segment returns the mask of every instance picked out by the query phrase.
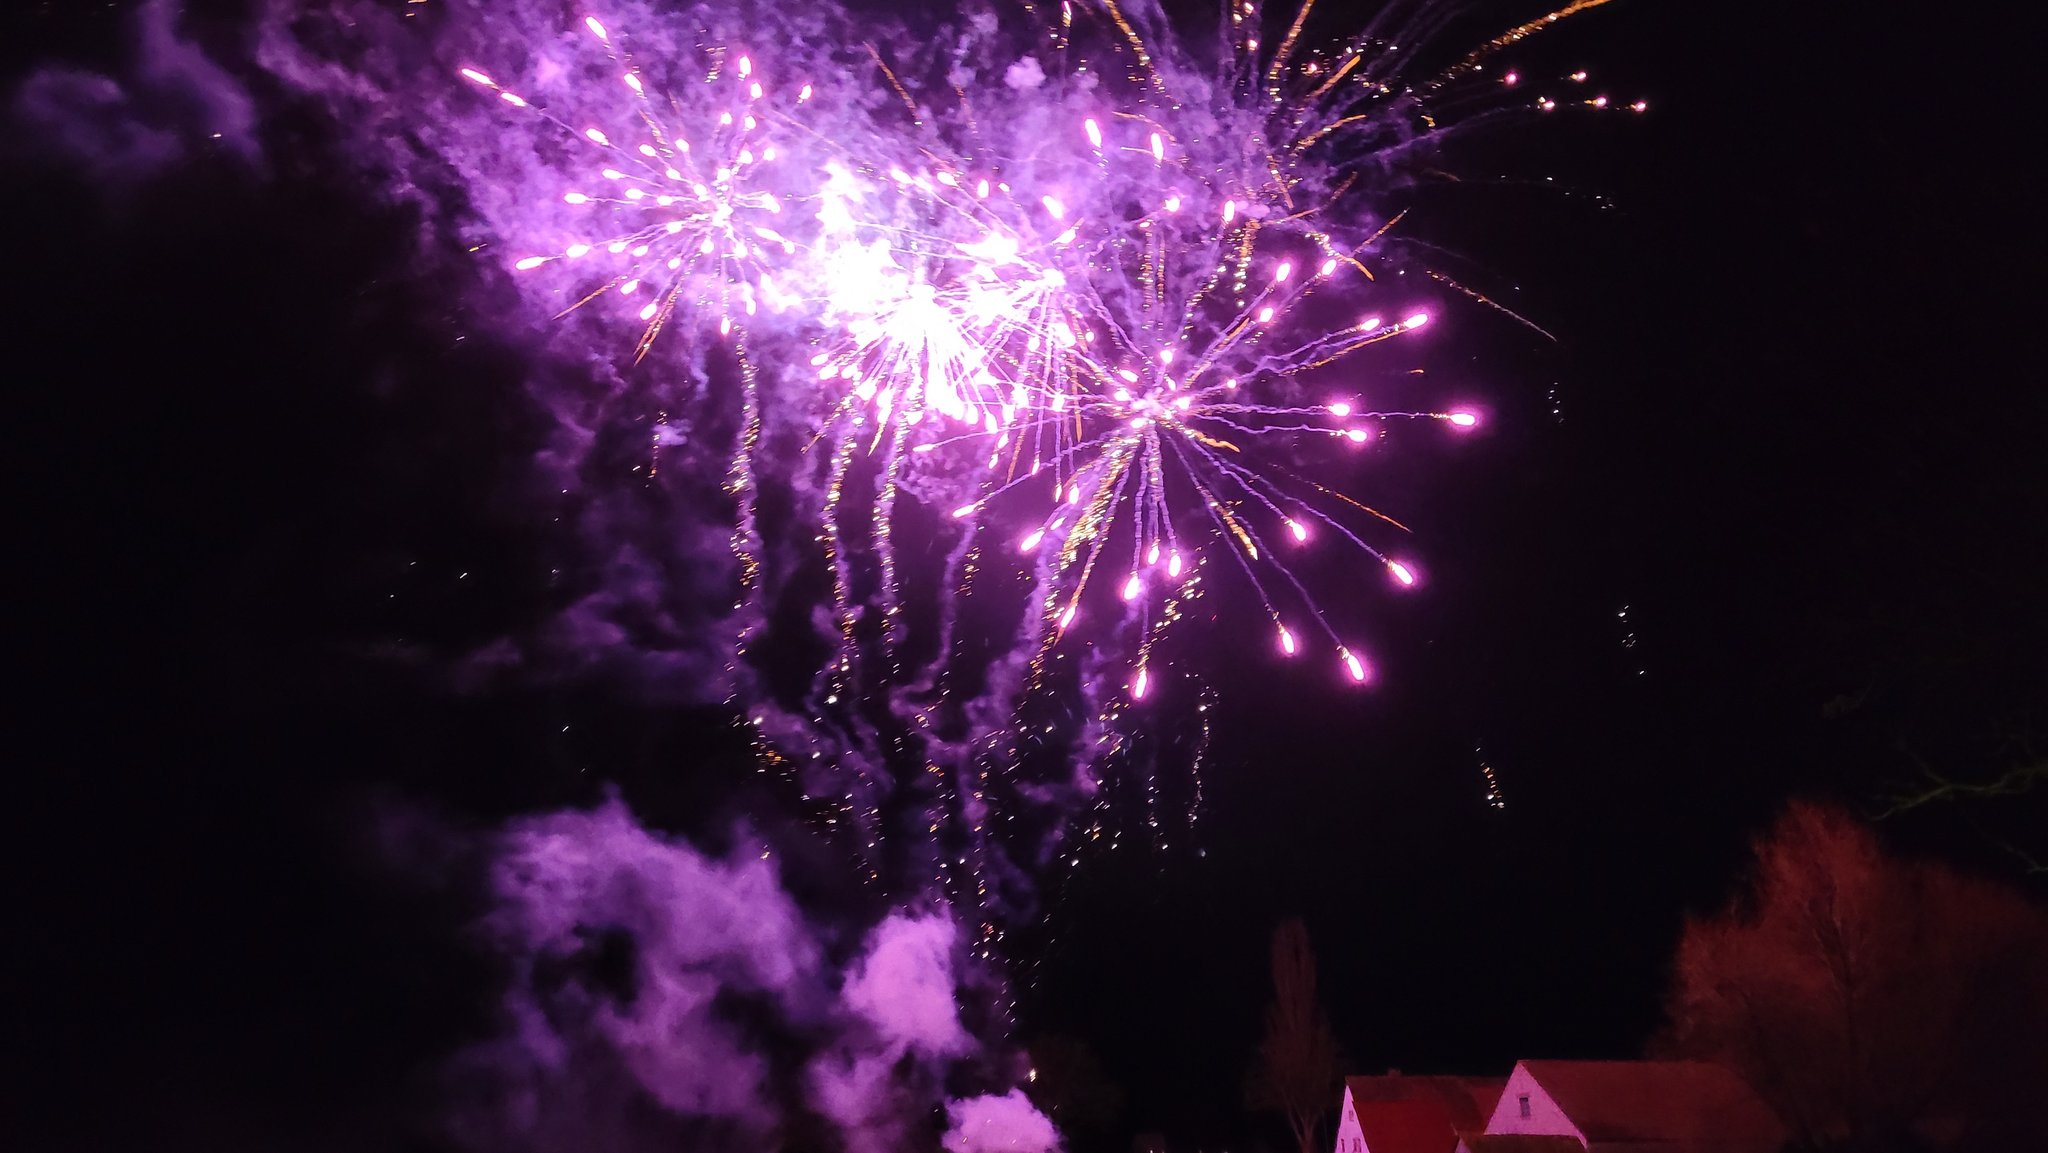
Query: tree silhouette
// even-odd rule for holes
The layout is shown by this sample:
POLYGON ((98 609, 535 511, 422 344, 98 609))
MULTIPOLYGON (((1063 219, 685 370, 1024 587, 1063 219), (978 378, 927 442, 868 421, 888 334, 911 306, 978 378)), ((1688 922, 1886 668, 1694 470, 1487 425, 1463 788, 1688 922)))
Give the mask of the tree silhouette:
POLYGON ((1935 864, 1887 857, 1870 829, 1840 809, 1796 802, 1755 845, 1755 871, 1746 890, 1714 916, 1688 920, 1677 956, 1663 1048, 1677 1055, 1717 1061, 1743 1074, 1778 1110, 1802 1147, 1879 1150, 1970 1140, 1974 1147, 1996 1147, 2042 1127, 2026 1116, 2029 1093, 2048 1073, 2048 916, 2015 892, 1935 864))
POLYGON ((1276 928, 1271 946, 1275 998, 1267 1010, 1265 1030, 1247 1086, 1247 1099, 1254 1108, 1282 1113, 1286 1119, 1302 1153, 1316 1153, 1323 1119, 1337 1105, 1341 1079, 1336 1042, 1316 995, 1316 961, 1305 926, 1299 918, 1290 918, 1276 928))

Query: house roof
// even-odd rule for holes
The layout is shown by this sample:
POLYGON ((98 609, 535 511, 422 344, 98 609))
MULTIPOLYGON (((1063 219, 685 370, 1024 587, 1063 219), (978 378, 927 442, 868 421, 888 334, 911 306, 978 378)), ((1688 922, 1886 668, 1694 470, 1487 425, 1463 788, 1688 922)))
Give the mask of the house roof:
POLYGON ((1737 1076, 1722 1067, 1700 1062, 1668 1061, 1522 1061, 1521 1066, 1576 1126, 1589 1145, 1676 1141, 1697 1144, 1775 1145, 1785 1134, 1780 1123, 1737 1076))
POLYGON ((1371 1153, 1451 1153, 1460 1135, 1483 1132, 1506 1080, 1434 1076, 1388 1075, 1345 1079, 1359 1128, 1371 1153))
POLYGON ((1431 1103, 1442 1109, 1452 1130, 1460 1134, 1483 1132, 1506 1085, 1506 1078, 1479 1078, 1452 1076, 1411 1076, 1392 1074, 1383 1076, 1346 1077, 1346 1086, 1355 1104, 1410 1102, 1431 1103))
POLYGON ((1459 1153, 1580 1153, 1584 1148, 1576 1137, 1557 1135, 1512 1134, 1473 1134, 1460 1138, 1459 1153))

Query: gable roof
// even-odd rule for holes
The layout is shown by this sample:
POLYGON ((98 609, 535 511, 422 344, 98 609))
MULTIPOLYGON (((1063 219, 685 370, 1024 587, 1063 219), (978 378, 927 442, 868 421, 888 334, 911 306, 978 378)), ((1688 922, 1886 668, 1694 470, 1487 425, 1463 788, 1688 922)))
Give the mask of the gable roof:
POLYGON ((1347 1095, 1367 1149, 1374 1153, 1451 1153, 1460 1135, 1482 1133, 1506 1083, 1504 1079, 1482 1079, 1447 1076, 1409 1076, 1397 1075, 1346 1078, 1347 1095))
POLYGON ((1575 1125, 1588 1143, 1683 1142, 1706 1144, 1774 1145, 1785 1137, 1781 1124, 1734 1073, 1710 1063, 1681 1061, 1523 1061, 1520 1066, 1575 1125))
POLYGON ((1383 1076, 1346 1077, 1346 1086, 1355 1105, 1367 1103, 1423 1103, 1441 1110, 1450 1128, 1459 1134, 1483 1132, 1506 1085, 1506 1078, 1480 1078, 1453 1076, 1413 1076, 1392 1074, 1383 1076))

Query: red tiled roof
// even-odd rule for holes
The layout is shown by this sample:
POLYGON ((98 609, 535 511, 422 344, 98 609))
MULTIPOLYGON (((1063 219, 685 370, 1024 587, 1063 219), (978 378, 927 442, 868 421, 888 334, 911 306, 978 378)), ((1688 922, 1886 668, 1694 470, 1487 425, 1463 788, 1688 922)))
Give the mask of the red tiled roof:
POLYGON ((1675 1141, 1711 1144, 1771 1146, 1783 1139, 1784 1130, 1775 1117, 1734 1073, 1718 1066, 1699 1062, 1663 1061, 1525 1061, 1521 1065, 1579 1130, 1589 1144, 1675 1141))
POLYGON ((1363 1076, 1346 1078, 1346 1086, 1355 1102, 1434 1102, 1444 1109, 1456 1132, 1483 1132, 1506 1085, 1506 1078, 1477 1078, 1453 1076, 1409 1076, 1394 1074, 1385 1076, 1363 1076))
POLYGON ((1482 1132, 1504 1087, 1505 1079, 1389 1075, 1346 1078, 1354 1113, 1370 1153, 1451 1153, 1460 1135, 1482 1132))
POLYGON ((1354 1110, 1368 1153, 1451 1153, 1460 1135, 1451 1128, 1448 1115, 1438 1103, 1431 1101, 1354 1103, 1354 1110))

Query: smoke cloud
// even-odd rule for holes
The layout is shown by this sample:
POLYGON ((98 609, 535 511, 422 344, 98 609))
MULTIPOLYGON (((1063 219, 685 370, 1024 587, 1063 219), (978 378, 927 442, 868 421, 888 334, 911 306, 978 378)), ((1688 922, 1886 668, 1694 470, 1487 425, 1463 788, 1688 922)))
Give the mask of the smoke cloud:
POLYGON ((773 849, 742 829, 723 858, 642 826, 616 798, 588 811, 561 812, 516 821, 499 834, 487 873, 492 907, 478 931, 506 976, 496 1036, 460 1054, 450 1065, 451 1133, 469 1148, 535 1151, 685 1147, 699 1150, 826 1149, 879 1153, 926 1148, 1047 1151, 1058 1148, 1054 1129, 1020 1094, 949 1099, 944 1085, 973 1062, 979 1048, 960 1023, 960 934, 945 913, 897 911, 863 934, 839 932, 809 920, 781 884, 773 849), (942 1111, 953 1120, 942 1136, 938 1120, 942 1111))
POLYGON ((118 194, 179 164, 210 156, 225 157, 248 167, 261 165, 254 106, 247 89, 180 28, 175 7, 164 0, 153 0, 137 10, 129 24, 122 65, 115 75, 64 65, 49 65, 30 74, 11 97, 10 117, 22 131, 17 144, 85 174, 103 193, 118 194))

